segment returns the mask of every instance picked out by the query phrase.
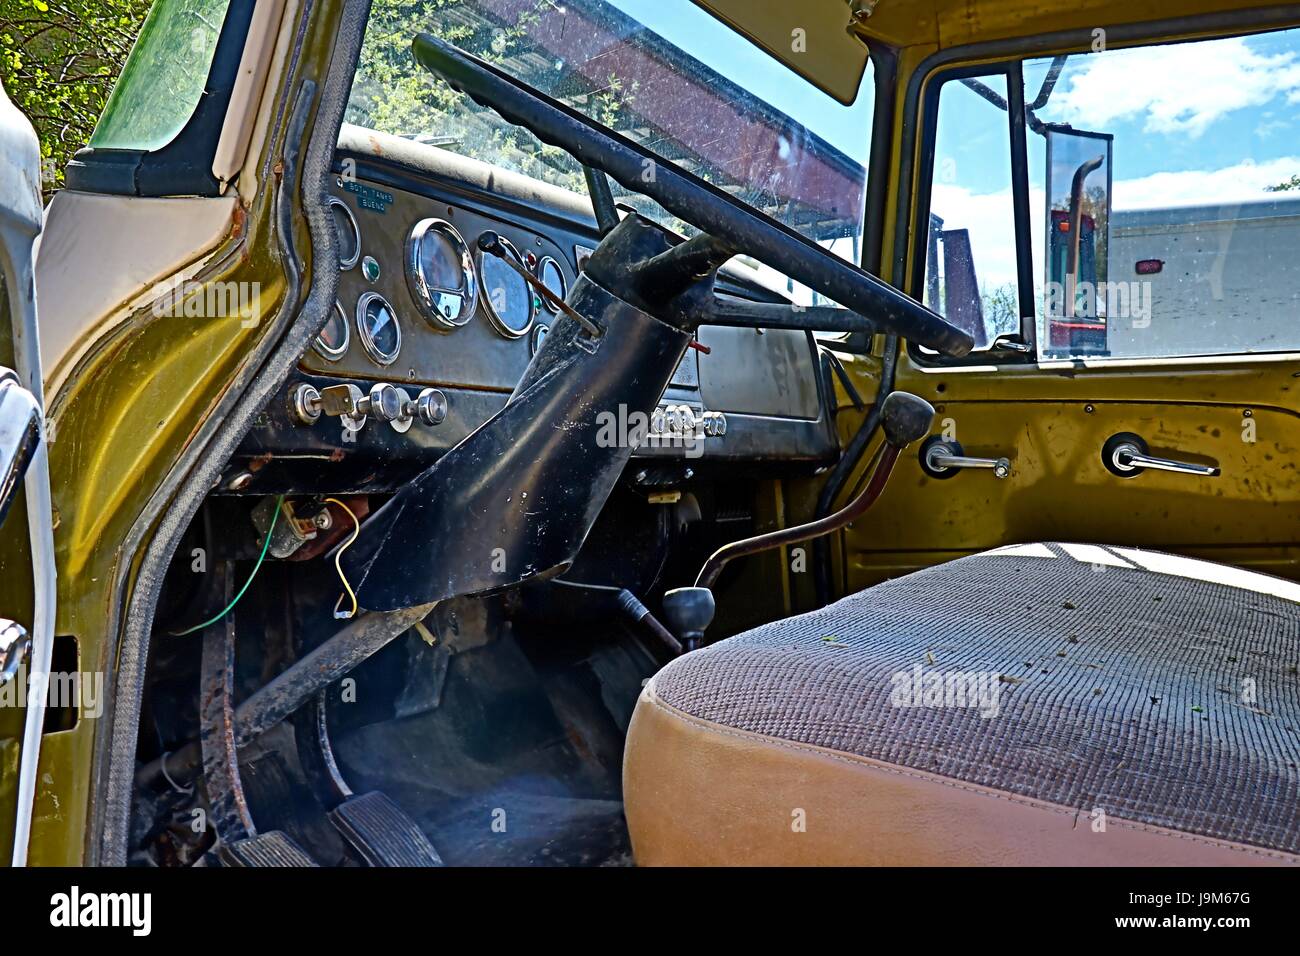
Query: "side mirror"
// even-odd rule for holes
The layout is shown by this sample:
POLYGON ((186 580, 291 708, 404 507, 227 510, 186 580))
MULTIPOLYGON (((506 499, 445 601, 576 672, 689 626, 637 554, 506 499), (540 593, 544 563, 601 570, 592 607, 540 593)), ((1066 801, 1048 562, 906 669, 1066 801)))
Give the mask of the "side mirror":
POLYGON ((1071 355, 1107 353, 1105 291, 1108 280, 1108 244, 1111 208, 1112 135, 1052 125, 1046 126, 1047 244, 1046 333, 1043 350, 1071 355))

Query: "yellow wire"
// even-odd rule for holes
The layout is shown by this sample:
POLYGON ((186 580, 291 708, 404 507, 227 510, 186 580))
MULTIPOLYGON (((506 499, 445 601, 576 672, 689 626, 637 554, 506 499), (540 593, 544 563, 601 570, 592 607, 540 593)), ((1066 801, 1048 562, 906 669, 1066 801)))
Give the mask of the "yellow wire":
MULTIPOLYGON (((332 503, 337 505, 352 518, 354 525, 354 530, 345 544, 336 552, 335 561, 336 569, 347 595, 351 599, 352 609, 345 617, 350 618, 356 615, 358 610, 358 604, 356 596, 341 566, 340 561, 342 555, 354 542, 359 535, 360 525, 359 520, 351 509, 339 499, 331 497, 325 499, 326 504, 332 503)), ((341 594, 336 602, 334 610, 336 617, 343 598, 341 594)))

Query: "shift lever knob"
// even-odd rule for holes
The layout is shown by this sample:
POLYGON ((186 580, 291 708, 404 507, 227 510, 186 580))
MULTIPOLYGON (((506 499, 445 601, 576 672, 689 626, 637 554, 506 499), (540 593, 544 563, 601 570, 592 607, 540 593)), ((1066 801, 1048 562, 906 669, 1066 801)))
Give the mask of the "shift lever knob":
POLYGON ((711 589, 704 587, 683 587, 670 590, 663 596, 662 605, 670 627, 688 651, 698 648, 702 642, 704 632, 712 621, 715 611, 715 601, 711 589))
POLYGON ((893 391, 884 400, 881 418, 886 441, 891 445, 901 450, 914 441, 918 441, 929 433, 935 413, 933 405, 918 396, 902 391, 893 391))

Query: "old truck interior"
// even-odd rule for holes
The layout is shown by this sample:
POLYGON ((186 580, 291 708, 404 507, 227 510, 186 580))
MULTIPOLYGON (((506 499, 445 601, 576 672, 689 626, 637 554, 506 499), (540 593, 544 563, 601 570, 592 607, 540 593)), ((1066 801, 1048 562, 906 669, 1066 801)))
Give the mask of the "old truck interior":
MULTIPOLYGON (((160 0, 98 126, 48 210, 36 264, 59 575, 53 668, 103 673, 102 710, 47 708, 27 854, 35 862, 163 866, 1256 864, 1300 862, 1300 477, 1300 288, 1293 260, 1300 229, 1294 106, 1300 99, 1300 9, 1225 0, 1082 0, 1062 10, 1017 0, 160 0)), ((5 814, 20 800, 17 733, 3 742, 5 814)))

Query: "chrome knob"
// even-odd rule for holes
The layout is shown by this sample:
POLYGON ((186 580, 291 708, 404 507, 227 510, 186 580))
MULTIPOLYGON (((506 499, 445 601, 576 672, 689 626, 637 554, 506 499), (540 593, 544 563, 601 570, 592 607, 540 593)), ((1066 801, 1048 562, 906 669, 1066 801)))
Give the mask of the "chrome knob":
POLYGON ((402 396, 396 387, 387 383, 378 383, 371 388, 368 394, 358 405, 358 409, 367 415, 371 415, 383 421, 391 422, 400 417, 402 413, 402 396))
POLYGON ((420 393, 415 403, 416 413, 423 424, 431 426, 436 426, 445 420, 448 412, 448 401, 444 393, 435 388, 425 388, 420 393))
POLYGON ((358 409, 368 415, 373 415, 376 419, 387 422, 396 432, 403 433, 409 430, 414 419, 414 413, 410 396, 405 390, 387 383, 378 383, 372 387, 369 393, 358 404, 358 409))
POLYGON ((726 434, 727 426, 726 415, 720 412, 707 411, 702 414, 702 421, 704 434, 708 437, 721 437, 726 434))

